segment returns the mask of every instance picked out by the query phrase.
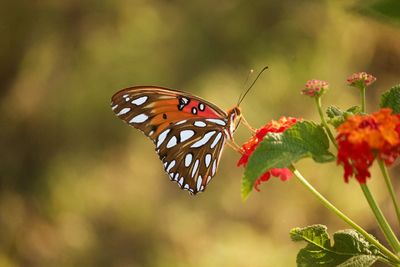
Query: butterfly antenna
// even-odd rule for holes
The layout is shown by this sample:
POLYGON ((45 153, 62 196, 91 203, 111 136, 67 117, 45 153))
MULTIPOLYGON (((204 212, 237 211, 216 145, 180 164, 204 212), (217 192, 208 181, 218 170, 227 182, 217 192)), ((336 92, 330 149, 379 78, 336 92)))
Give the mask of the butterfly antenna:
POLYGON ((257 81, 263 72, 268 69, 268 66, 267 66, 263 68, 258 74, 252 83, 249 87, 242 96, 242 94, 241 94, 238 101, 237 106, 241 105, 240 104, 251 89, 257 81))
MULTIPOLYGON (((253 74, 254 70, 252 69, 251 68, 248 74, 244 83, 243 84, 243 89, 249 80, 251 75, 253 74)), ((244 91, 242 91, 238 99, 238 103, 239 102, 242 96, 243 92, 244 91)))

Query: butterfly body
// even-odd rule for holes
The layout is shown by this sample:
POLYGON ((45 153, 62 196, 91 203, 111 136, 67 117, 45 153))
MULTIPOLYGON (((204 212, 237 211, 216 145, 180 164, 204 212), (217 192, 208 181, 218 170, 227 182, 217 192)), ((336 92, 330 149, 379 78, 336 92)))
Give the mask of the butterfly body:
POLYGON ((140 130, 154 142, 158 154, 170 179, 178 183, 180 187, 187 190, 192 194, 204 191, 206 187, 216 172, 221 154, 225 143, 233 138, 233 134, 240 119, 240 110, 237 106, 227 112, 199 97, 183 92, 155 86, 138 86, 121 90, 112 97, 111 106, 115 114, 130 125, 140 130))

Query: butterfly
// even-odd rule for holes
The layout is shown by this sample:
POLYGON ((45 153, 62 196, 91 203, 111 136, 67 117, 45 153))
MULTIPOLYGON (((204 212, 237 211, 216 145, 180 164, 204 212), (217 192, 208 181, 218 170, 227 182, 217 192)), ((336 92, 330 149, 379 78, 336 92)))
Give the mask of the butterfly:
POLYGON ((201 98, 182 91, 153 86, 137 86, 124 89, 118 92, 112 97, 111 106, 115 114, 121 119, 130 125, 140 130, 154 142, 158 154, 171 181, 176 181, 182 189, 187 189, 192 195, 204 191, 209 183, 216 173, 224 145, 228 141, 233 139, 233 134, 241 117, 241 112, 238 106, 226 112, 215 105, 201 98))
POLYGON ((241 148, 233 141, 233 135, 240 121, 252 130, 242 115, 239 105, 261 74, 268 67, 265 67, 258 75, 252 84, 244 94, 240 96, 237 105, 226 112, 217 106, 197 96, 181 91, 155 86, 136 86, 121 90, 112 96, 111 107, 116 116, 132 126, 140 130, 153 141, 156 150, 171 181, 177 182, 182 189, 188 190, 190 194, 194 195, 205 190, 207 186, 216 173, 222 152, 225 144, 229 145, 234 149, 241 152, 241 148))

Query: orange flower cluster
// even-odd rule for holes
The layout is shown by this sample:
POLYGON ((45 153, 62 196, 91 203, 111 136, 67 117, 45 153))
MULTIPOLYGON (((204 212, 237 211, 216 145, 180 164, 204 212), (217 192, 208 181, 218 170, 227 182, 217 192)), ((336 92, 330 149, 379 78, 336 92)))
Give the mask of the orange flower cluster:
POLYGON ((361 183, 365 183, 367 177, 371 177, 368 169, 372 164, 376 156, 388 165, 394 162, 399 155, 400 151, 400 115, 393 114, 391 109, 385 108, 377 112, 370 115, 357 115, 347 118, 347 120, 337 128, 338 134, 337 139, 339 148, 338 151, 338 158, 337 163, 344 165, 344 178, 347 183, 350 176, 354 176, 361 183))
MULTIPOLYGON (((268 133, 279 133, 283 132, 295 124, 299 121, 295 118, 289 117, 282 117, 277 121, 273 120, 262 127, 256 130, 256 132, 246 143, 242 145, 243 153, 236 166, 246 166, 250 156, 254 151, 258 145, 268 133)), ((256 181, 254 186, 255 190, 260 191, 258 187, 262 182, 268 181, 271 176, 279 177, 282 181, 286 181, 290 178, 292 174, 289 169, 285 168, 273 168, 264 173, 260 178, 256 181)))

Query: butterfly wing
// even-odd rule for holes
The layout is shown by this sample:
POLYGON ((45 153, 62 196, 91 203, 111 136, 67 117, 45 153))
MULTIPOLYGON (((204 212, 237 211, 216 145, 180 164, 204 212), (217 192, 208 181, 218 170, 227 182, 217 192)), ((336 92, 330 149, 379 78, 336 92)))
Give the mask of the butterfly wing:
POLYGON ((116 93, 112 98, 111 106, 116 115, 130 125, 141 130, 153 140, 166 128, 176 123, 185 119, 198 118, 226 118, 227 113, 214 105, 196 96, 183 92, 160 87, 150 86, 139 86, 124 89, 116 93))
POLYGON ((181 188, 189 190, 193 194, 204 190, 211 179, 215 175, 221 153, 226 139, 228 135, 226 113, 216 106, 198 97, 182 92, 159 87, 132 87, 120 91, 113 96, 111 106, 116 115, 130 125, 143 131, 156 144, 156 150, 171 180, 178 182, 181 188))
POLYGON ((167 129, 161 133, 156 144, 156 149, 164 165, 164 168, 172 180, 177 182, 181 188, 186 189, 195 194, 204 190, 216 172, 221 154, 226 140, 226 137, 221 126, 208 119, 199 120, 195 119, 190 119, 184 123, 167 129))

